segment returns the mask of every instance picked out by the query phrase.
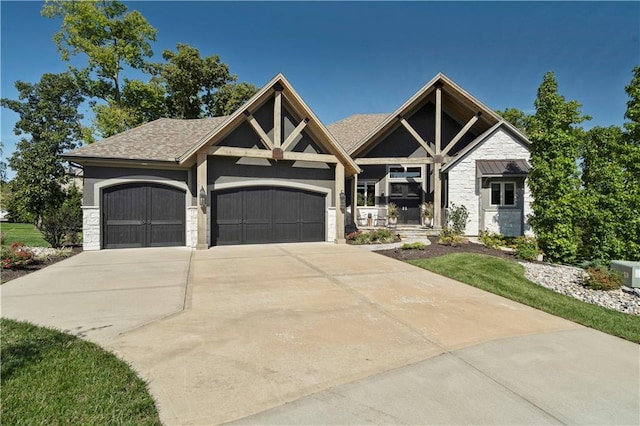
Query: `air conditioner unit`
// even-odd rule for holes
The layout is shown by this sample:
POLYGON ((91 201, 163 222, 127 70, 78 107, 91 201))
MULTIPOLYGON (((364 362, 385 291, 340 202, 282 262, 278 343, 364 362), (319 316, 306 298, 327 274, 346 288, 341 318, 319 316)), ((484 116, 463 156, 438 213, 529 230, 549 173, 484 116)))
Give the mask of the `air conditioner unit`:
POLYGON ((615 260, 611 262, 611 269, 616 271, 622 276, 623 284, 629 287, 640 288, 640 262, 624 261, 615 260))

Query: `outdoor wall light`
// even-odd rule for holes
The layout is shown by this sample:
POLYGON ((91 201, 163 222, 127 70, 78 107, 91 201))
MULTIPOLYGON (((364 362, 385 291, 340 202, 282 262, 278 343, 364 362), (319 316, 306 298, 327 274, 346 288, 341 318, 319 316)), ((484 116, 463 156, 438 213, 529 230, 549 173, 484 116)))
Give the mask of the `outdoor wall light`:
POLYGON ((345 209, 346 207, 346 196, 344 192, 345 191, 341 191, 340 195, 340 207, 341 209, 345 209))
POLYGON ((207 195, 205 189, 201 186, 199 193, 199 203, 201 207, 205 207, 207 203, 207 195))

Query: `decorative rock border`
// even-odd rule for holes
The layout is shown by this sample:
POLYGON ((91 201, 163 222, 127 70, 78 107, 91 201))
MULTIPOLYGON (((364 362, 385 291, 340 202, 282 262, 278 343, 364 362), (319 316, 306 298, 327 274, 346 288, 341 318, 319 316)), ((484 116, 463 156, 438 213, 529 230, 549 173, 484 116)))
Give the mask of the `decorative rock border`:
POLYGON ((560 265, 553 265, 518 261, 525 269, 525 277, 531 281, 537 284, 554 291, 577 299, 585 302, 594 304, 624 313, 640 316, 640 293, 630 289, 606 291, 589 289, 581 286, 586 272, 579 268, 560 265))

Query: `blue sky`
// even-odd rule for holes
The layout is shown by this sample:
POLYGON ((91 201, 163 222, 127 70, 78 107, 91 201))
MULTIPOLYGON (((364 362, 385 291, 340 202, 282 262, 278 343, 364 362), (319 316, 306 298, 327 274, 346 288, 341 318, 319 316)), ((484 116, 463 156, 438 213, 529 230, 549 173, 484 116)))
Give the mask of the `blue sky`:
MULTIPOLYGON (((536 91, 545 71, 555 71, 561 95, 583 103, 583 111, 594 118, 585 127, 623 124, 627 98, 623 88, 631 81, 631 69, 640 62, 640 2, 313 2, 125 2, 129 8, 139 10, 158 31, 158 39, 153 45, 156 61, 164 49, 174 49, 177 42, 187 43, 199 49, 202 55, 217 54, 241 80, 261 86, 281 71, 326 125, 356 113, 392 112, 438 72, 443 72, 491 108, 513 107, 532 112, 536 91)), ((44 72, 60 72, 66 69, 51 39, 61 22, 40 16, 41 2, 1 2, 1 97, 15 98, 14 80, 36 82, 44 72)), ((5 157, 10 156, 18 139, 12 131, 17 116, 7 109, 2 109, 2 139, 5 145, 5 157)), ((124 76, 137 77, 132 72, 124 76)))

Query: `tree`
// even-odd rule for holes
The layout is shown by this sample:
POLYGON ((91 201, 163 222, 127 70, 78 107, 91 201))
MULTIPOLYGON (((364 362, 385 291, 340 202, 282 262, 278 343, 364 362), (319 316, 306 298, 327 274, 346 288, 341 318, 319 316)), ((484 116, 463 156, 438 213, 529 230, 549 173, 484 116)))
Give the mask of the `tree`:
POLYGON ((627 211, 631 213, 625 217, 625 225, 622 230, 627 252, 626 257, 632 260, 640 260, 640 217, 638 213, 640 209, 640 66, 635 66, 633 70, 633 76, 629 85, 624 88, 629 98, 625 116, 629 121, 625 122, 624 142, 621 147, 621 162, 623 171, 624 189, 624 195, 628 202, 627 211))
POLYGON ((94 142, 93 131, 104 137, 121 132, 141 123, 141 113, 132 110, 131 99, 127 99, 127 91, 143 89, 139 84, 125 81, 124 88, 121 83, 122 72, 125 66, 135 69, 147 70, 149 65, 146 59, 153 55, 150 42, 155 40, 157 30, 137 11, 128 12, 128 7, 116 0, 82 1, 48 0, 42 10, 43 15, 50 18, 62 18, 62 27, 53 37, 64 61, 69 61, 70 57, 80 54, 86 55, 88 63, 86 68, 72 70, 84 94, 95 99, 90 103, 97 117, 92 127, 93 132, 84 132, 85 141, 94 142))
POLYGON ((527 134, 531 119, 531 116, 520 110, 516 108, 506 108, 503 110, 496 110, 496 112, 504 118, 508 122, 513 125, 524 133, 527 134))
POLYGON ((84 99, 74 77, 69 72, 61 74, 44 74, 39 82, 34 84, 17 81, 14 86, 18 89, 18 100, 0 99, 1 106, 9 108, 20 115, 13 131, 18 135, 29 135, 18 142, 15 151, 9 160, 9 165, 17 174, 9 184, 12 195, 9 210, 13 219, 29 217, 39 226, 45 210, 59 206, 65 197, 61 187, 66 178, 64 165, 59 155, 65 151, 76 147, 82 135, 82 127, 79 121, 83 118, 77 109, 84 99))
POLYGON ((624 169, 621 162, 622 149, 624 142, 622 130, 615 125, 607 128, 595 127, 588 131, 582 141, 580 149, 583 188, 581 192, 584 207, 575 213, 579 217, 581 241, 579 257, 583 259, 603 264, 613 259, 625 256, 626 244, 624 237, 624 229, 633 214, 629 209, 629 201, 625 191, 624 169))
POLYGON ((535 102, 536 113, 531 118, 528 129, 528 136, 532 143, 531 150, 531 160, 532 168, 529 178, 529 183, 534 199, 532 206, 533 213, 530 222, 539 240, 540 246, 549 260, 556 261, 573 262, 577 255, 580 238, 575 212, 579 210, 583 199, 579 196, 580 182, 577 165, 579 136, 582 130, 576 125, 589 118, 581 114, 579 102, 573 101, 567 102, 558 92, 558 87, 553 72, 547 72, 539 88, 535 102))
POLYGON ((221 110, 226 111, 235 105, 240 105, 258 90, 252 85, 246 83, 230 84, 237 80, 236 76, 230 73, 227 65, 221 61, 218 55, 213 55, 202 58, 198 49, 183 43, 177 43, 176 52, 169 50, 163 51, 163 58, 167 62, 153 65, 154 73, 165 88, 167 94, 166 99, 166 105, 169 116, 177 118, 199 118, 205 115, 212 116, 225 114, 219 114, 221 110))
POLYGON ((97 84, 91 85, 92 89, 89 95, 114 102, 117 106, 121 106, 120 76, 125 64, 135 69, 143 69, 146 65, 146 58, 151 57, 153 53, 149 41, 155 41, 157 30, 149 24, 138 11, 127 12, 127 7, 116 0, 82 1, 48 0, 42 10, 43 15, 50 18, 62 17, 62 29, 53 36, 63 60, 68 61, 70 57, 82 53, 86 55, 88 60, 88 70, 96 72, 97 84))
POLYGON ((209 116, 223 116, 232 114, 235 111, 257 92, 258 88, 251 84, 244 82, 239 83, 229 83, 219 88, 212 100, 207 103, 207 111, 209 116))

